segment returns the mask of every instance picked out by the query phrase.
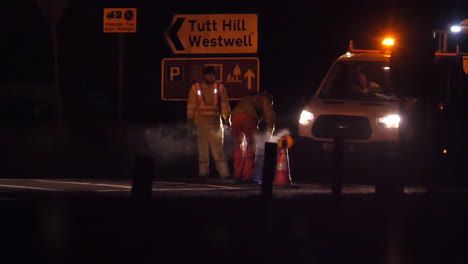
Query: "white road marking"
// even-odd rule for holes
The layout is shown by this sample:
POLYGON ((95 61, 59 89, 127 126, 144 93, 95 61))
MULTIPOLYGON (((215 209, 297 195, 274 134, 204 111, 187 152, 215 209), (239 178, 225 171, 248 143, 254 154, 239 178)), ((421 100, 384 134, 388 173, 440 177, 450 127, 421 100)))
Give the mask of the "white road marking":
POLYGON ((131 189, 132 187, 125 185, 104 184, 94 183, 78 182, 66 181, 62 181, 44 180, 34 180, 39 182, 58 183, 70 184, 79 185, 98 186, 109 187, 122 188, 127 189, 131 189))
POLYGON ((127 192, 131 191, 126 189, 124 190, 93 190, 96 192, 127 192))
MULTIPOLYGON (((221 189, 211 188, 175 188, 171 189, 169 188, 155 188, 151 190, 155 192, 162 191, 162 192, 179 191, 221 191, 221 189)), ((130 190, 128 190, 94 190, 97 192, 126 192, 130 190)), ((246 188, 245 190, 247 190, 246 188)))
POLYGON ((228 190, 236 190, 241 189, 243 188, 235 187, 225 186, 215 185, 211 185, 201 184, 201 186, 204 186, 216 188, 228 190))
POLYGON ((375 193, 375 187, 373 186, 357 185, 353 185, 355 186, 343 186, 342 191, 343 193, 350 194, 360 194, 375 193))
MULTIPOLYGON (((154 188, 153 191, 193 191, 198 190, 202 191, 207 190, 243 190, 244 188, 225 186, 216 185, 196 184, 192 184, 173 182, 155 182, 155 184, 160 183, 165 183, 185 185, 198 185, 203 187, 201 188, 176 188, 172 189, 168 188, 154 188), (202 188, 204 187, 211 187, 209 188, 202 188)), ((133 187, 125 185, 105 184, 95 183, 81 182, 71 181, 49 180, 40 180, 36 179, 38 180, 33 180, 38 182, 55 183, 67 184, 80 185, 95 186, 110 187, 121 188, 129 190, 133 187)), ((118 191, 116 190, 96 190, 100 192, 111 191, 118 191)))
POLYGON ((422 187, 405 187, 404 189, 404 193, 407 194, 418 194, 425 193, 427 192, 426 188, 422 187))
POLYGON ((195 185, 211 187, 221 189, 229 189, 234 190, 241 189, 243 188, 235 187, 225 186, 217 185, 201 184, 189 183, 173 182, 159 181, 154 182, 157 183, 164 183, 173 184, 190 185, 195 185))
MULTIPOLYGON (((110 187, 123 188, 130 189, 133 187, 126 185, 104 184, 94 183, 82 182, 70 181, 67 179, 45 180, 43 179, 0 179, 1 182, 1 180, 8 181, 19 181, 17 180, 25 181, 29 180, 30 181, 44 182, 53 183, 63 183, 81 185, 93 185, 106 187, 110 187)), ((243 189, 245 188, 226 186, 221 185, 205 184, 188 183, 180 182, 157 181, 155 181, 154 184, 161 183, 174 184, 183 185, 200 186, 204 186, 219 189, 232 190, 236 190, 243 189)))
POLYGON ((51 189, 45 188, 34 187, 26 186, 11 185, 7 185, 1 184, 0 187, 14 188, 25 189, 39 190, 52 191, 62 191, 60 190, 51 189))
POLYGON ((20 181, 31 180, 35 180, 33 179, 7 179, 4 178, 0 179, 0 181, 20 181))
MULTIPOLYGON (((195 191, 236 190, 255 190, 258 188, 252 189, 250 185, 249 188, 219 185, 210 184, 177 182, 163 181, 155 181, 154 184, 171 184, 182 186, 193 186, 193 188, 172 188, 168 187, 162 188, 153 188, 153 191, 159 191, 163 192, 174 191, 195 191), (196 188, 195 186, 200 186, 200 188, 196 188)), ((0 182, 11 181, 32 181, 49 183, 64 184, 79 185, 96 186, 118 188, 123 190, 94 190, 98 192, 109 192, 128 191, 132 189, 132 187, 128 185, 109 184, 84 182, 70 181, 70 179, 57 179, 53 180, 37 179, 0 179, 0 182)), ((365 185, 351 184, 347 186, 343 186, 343 193, 375 193, 375 187, 371 185, 365 185)), ((52 191, 64 191, 62 190, 18 185, 0 184, 0 187, 37 190, 52 191)), ((428 192, 425 187, 404 187, 404 194, 415 194, 428 192)), ((468 189, 460 189, 440 188, 439 193, 464 193, 468 192, 468 189)), ((312 193, 331 193, 331 190, 325 189, 327 190, 313 190, 312 193)), ((303 190, 308 189, 309 185, 305 184, 303 190)), ((311 187, 324 187, 321 185, 315 185, 311 187)), ((1 190, 0 192, 10 192, 1 190)))
POLYGON ((176 188, 172 189, 164 188, 156 188, 151 190, 158 192, 156 191, 218 191, 221 189, 207 188, 176 188))
MULTIPOLYGON (((97 186, 110 187, 115 187, 119 188, 132 189, 132 187, 131 186, 123 185, 105 184, 93 183, 82 182, 66 181, 46 180, 34 180, 39 182, 58 183, 62 183, 80 185, 88 185, 93 186, 93 185, 97 186)), ((230 189, 235 190, 240 188, 235 187, 231 187, 214 185, 210 185, 198 184, 199 186, 202 186, 213 187, 209 189, 214 189, 212 188, 220 189, 230 189)), ((155 182, 155 184, 160 183, 180 184, 181 185, 197 185, 197 184, 190 184, 174 182, 155 182)), ((190 190, 190 188, 186 188, 184 189, 190 190)), ((157 189, 155 190, 159 190, 161 189, 157 189)))

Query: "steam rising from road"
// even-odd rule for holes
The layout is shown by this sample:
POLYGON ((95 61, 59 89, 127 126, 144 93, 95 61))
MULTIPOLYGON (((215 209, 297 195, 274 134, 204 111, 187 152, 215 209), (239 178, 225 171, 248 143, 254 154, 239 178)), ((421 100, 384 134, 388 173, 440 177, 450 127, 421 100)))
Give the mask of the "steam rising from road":
POLYGON ((185 159, 189 156, 196 154, 197 148, 196 136, 190 133, 188 126, 184 123, 178 123, 174 125, 161 125, 154 127, 144 129, 144 143, 151 154, 160 161, 165 162, 175 161, 185 159))
MULTIPOLYGON (((195 134, 191 134, 188 126, 184 123, 176 123, 178 124, 160 125, 144 129, 143 135, 143 139, 145 147, 151 154, 161 162, 174 162, 179 161, 183 164, 184 159, 197 156, 197 140, 195 134)), ((275 133, 271 138, 264 133, 259 133, 256 135, 257 149, 257 154, 262 160, 263 156, 265 142, 271 142, 276 143, 282 136, 289 135, 290 131, 286 128, 275 133)), ((232 159, 232 135, 230 130, 225 130, 224 139, 226 159, 232 159)))
POLYGON ((262 179, 263 167, 264 158, 265 142, 267 142, 276 143, 282 137, 286 135, 290 135, 290 131, 287 129, 283 129, 274 134, 272 137, 267 136, 267 135, 259 133, 256 137, 257 146, 256 161, 254 171, 254 178, 257 182, 261 183, 262 179))

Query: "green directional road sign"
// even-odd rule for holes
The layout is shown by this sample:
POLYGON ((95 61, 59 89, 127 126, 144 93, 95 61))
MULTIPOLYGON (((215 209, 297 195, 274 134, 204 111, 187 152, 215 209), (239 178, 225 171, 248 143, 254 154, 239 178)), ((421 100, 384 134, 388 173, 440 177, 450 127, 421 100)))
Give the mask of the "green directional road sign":
POLYGON ((260 79, 260 63, 258 58, 254 57, 247 57, 237 58, 234 57, 230 58, 167 58, 162 60, 161 91, 161 96, 163 100, 187 100, 189 90, 192 84, 201 80, 202 71, 205 66, 214 66, 216 70, 216 78, 218 82, 222 82, 225 86, 230 100, 238 100, 249 93, 250 90, 254 90, 259 91, 260 79))

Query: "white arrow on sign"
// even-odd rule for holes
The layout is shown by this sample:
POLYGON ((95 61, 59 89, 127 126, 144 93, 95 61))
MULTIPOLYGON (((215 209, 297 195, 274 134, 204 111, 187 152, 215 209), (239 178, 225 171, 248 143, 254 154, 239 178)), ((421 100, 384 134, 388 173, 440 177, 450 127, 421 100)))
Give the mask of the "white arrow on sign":
POLYGON ((247 80, 248 91, 249 90, 253 89, 252 88, 252 79, 256 77, 255 76, 254 72, 250 69, 248 69, 248 71, 244 74, 244 78, 248 79, 247 80))

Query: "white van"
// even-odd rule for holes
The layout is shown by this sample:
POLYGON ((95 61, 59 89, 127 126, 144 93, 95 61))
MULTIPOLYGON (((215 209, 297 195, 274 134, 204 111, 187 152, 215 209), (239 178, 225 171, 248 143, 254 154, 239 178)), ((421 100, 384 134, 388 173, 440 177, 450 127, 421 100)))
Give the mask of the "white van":
MULTIPOLYGON (((405 118, 400 111, 402 105, 401 98, 397 97, 392 87, 390 63, 391 52, 387 49, 377 50, 358 50, 353 48, 351 40, 349 51, 334 62, 312 99, 307 102, 300 115, 298 129, 298 136, 309 138, 319 143, 323 151, 332 151, 334 138, 341 137, 345 142, 345 151, 352 152, 366 150, 373 143, 388 143, 392 145, 400 140, 400 127, 405 118)), ((393 40, 383 40, 383 44, 393 45, 393 40)))

